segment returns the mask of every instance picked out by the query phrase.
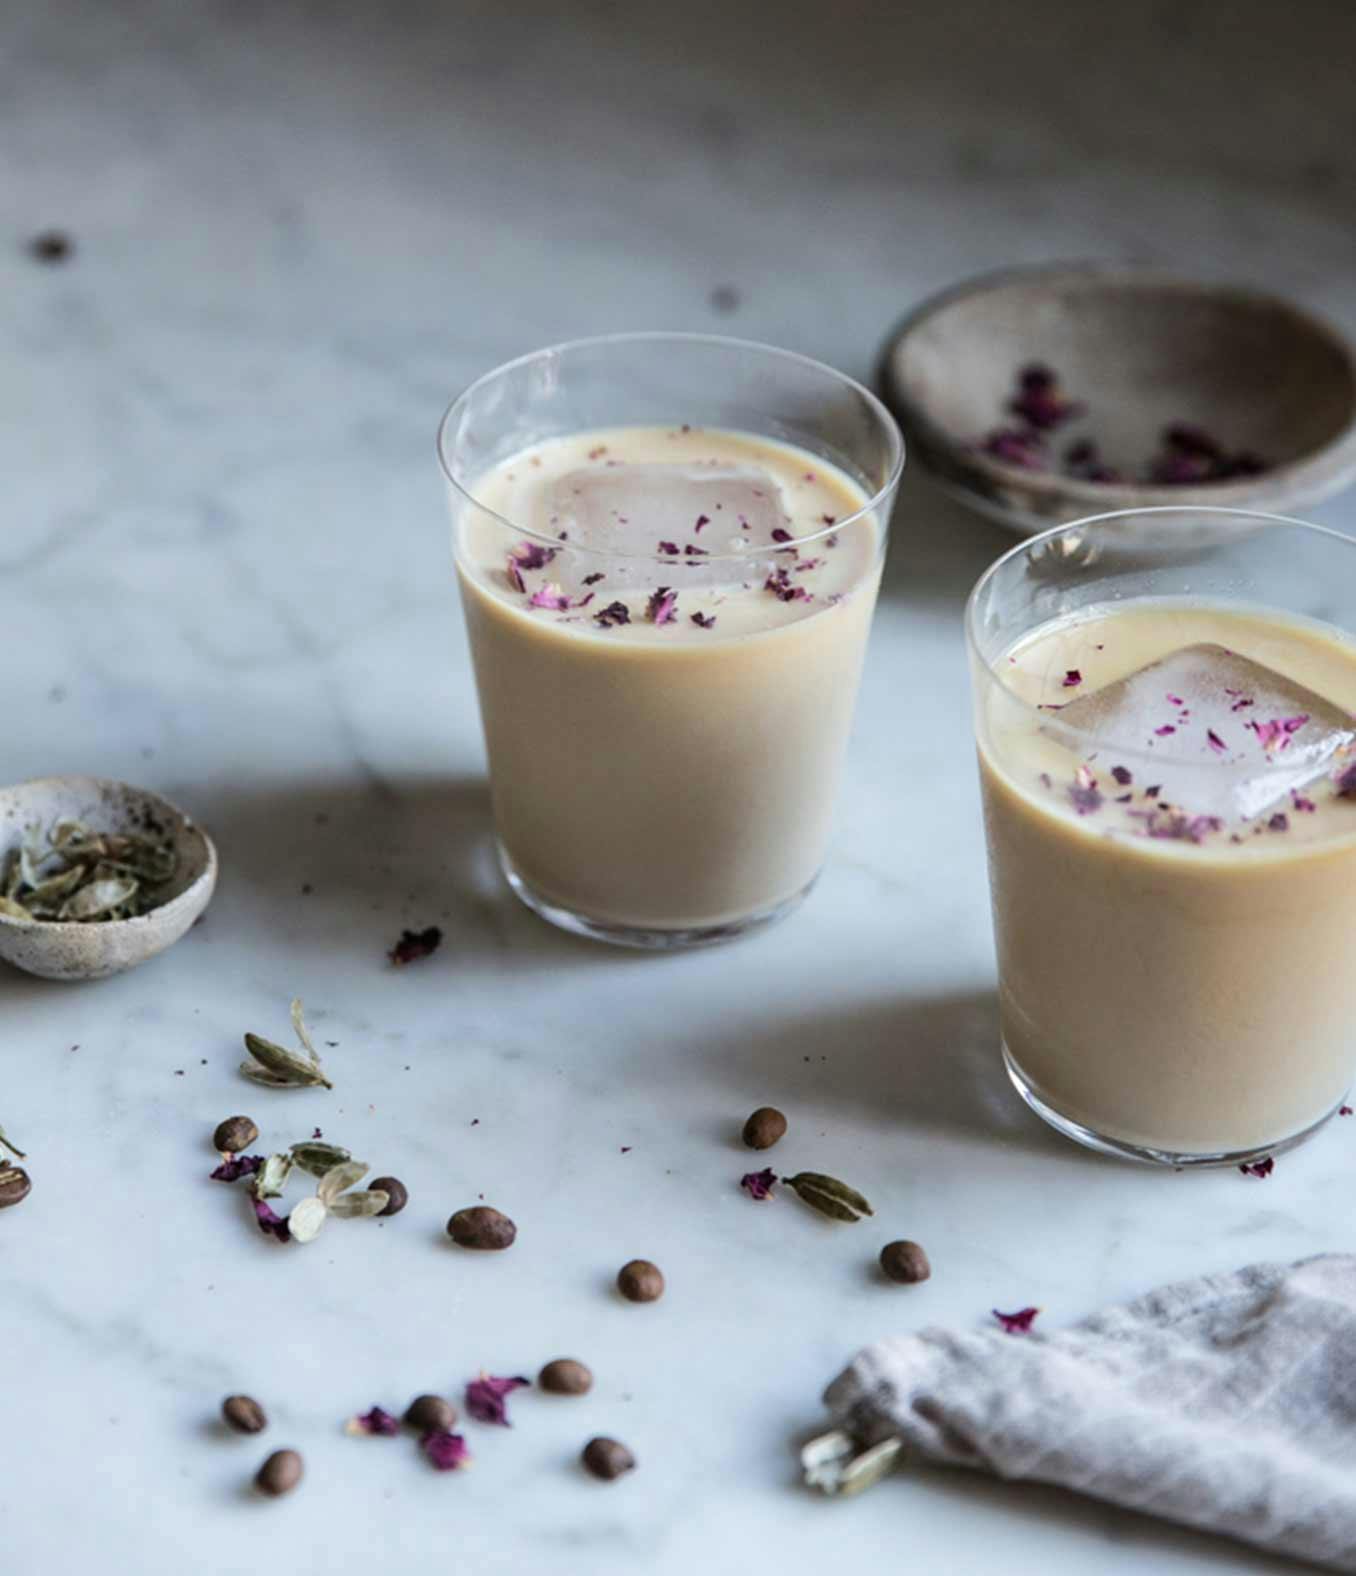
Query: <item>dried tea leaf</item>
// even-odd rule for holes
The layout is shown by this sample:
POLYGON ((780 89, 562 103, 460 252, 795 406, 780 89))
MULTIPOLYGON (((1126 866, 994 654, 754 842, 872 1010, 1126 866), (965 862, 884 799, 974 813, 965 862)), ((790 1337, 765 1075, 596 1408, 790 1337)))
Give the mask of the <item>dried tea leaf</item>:
MULTIPOLYGON (((322 1086, 329 1090, 333 1087, 320 1068, 318 1062, 309 1062, 273 1042, 248 1032, 244 1036, 244 1043, 251 1056, 280 1084, 292 1087, 307 1087, 322 1086)), ((242 1065, 242 1072, 248 1068, 249 1063, 242 1065)))
POLYGON ((782 1179, 784 1185, 791 1188, 805 1203, 827 1217, 842 1221, 853 1222, 875 1213, 863 1195, 837 1179, 820 1173, 804 1172, 782 1179))
POLYGON ((292 1209, 287 1218, 287 1224, 292 1240, 303 1243, 313 1240, 323 1225, 328 1212, 326 1202, 317 1195, 302 1200, 292 1209))
POLYGON ((0 1146, 2 1146, 19 1159, 27 1159, 26 1155, 8 1138, 3 1127, 0 1127, 0 1146))
POLYGON ((314 1140, 292 1144, 290 1152, 293 1163, 302 1170, 317 1178, 322 1178, 335 1167, 352 1159, 350 1152, 340 1146, 314 1140))
POLYGON ((251 1186, 255 1197, 260 1199, 281 1196, 293 1166, 291 1155, 280 1153, 276 1153, 269 1156, 262 1167, 256 1172, 251 1186))
POLYGON ((343 1192, 365 1176, 370 1168, 366 1164, 350 1160, 340 1164, 329 1170, 320 1180, 316 1195, 328 1206, 343 1192))
POLYGON ((377 1216, 385 1209, 389 1201, 389 1195, 383 1190, 376 1189, 345 1193, 328 1204, 329 1212, 337 1218, 356 1218, 377 1216))
POLYGON ((34 922, 34 916, 26 907, 15 900, 7 896, 0 895, 0 915, 17 921, 30 923, 34 922))
POLYGON ((104 917, 131 901, 138 891, 138 881, 121 877, 94 880, 77 891, 61 906, 60 917, 66 920, 87 921, 104 917))

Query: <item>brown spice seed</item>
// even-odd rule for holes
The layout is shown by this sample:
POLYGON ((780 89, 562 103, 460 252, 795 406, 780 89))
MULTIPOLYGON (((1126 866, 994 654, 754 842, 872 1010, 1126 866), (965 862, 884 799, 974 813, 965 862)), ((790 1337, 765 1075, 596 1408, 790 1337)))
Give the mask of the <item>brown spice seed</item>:
POLYGON ((596 1477, 608 1481, 614 1480, 636 1467, 636 1459, 629 1449, 616 1440, 604 1437, 595 1437, 588 1442, 581 1453, 581 1460, 586 1470, 596 1477))
POLYGON ((481 1205, 462 1209, 453 1214, 447 1225, 447 1234, 460 1246, 472 1249, 496 1251, 508 1248, 516 1239, 516 1226, 511 1219, 492 1207, 481 1205))
POLYGON ((219 1153, 237 1154, 247 1149, 259 1137, 259 1131, 254 1121, 247 1116, 237 1115, 225 1119, 216 1127, 213 1137, 213 1146, 219 1153))
POLYGON ((399 1213, 405 1208, 408 1201, 408 1192, 403 1183, 394 1177, 380 1177, 365 1185, 371 1190, 385 1192, 388 1196, 388 1203, 379 1213, 377 1218, 390 1217, 399 1213))
POLYGON ((221 1410, 223 1418, 227 1425, 235 1431, 246 1434, 256 1434, 264 1430, 267 1425, 267 1417, 261 1405, 251 1397, 244 1395, 231 1395, 222 1402, 221 1410))
POLYGON ((560 1395, 583 1395, 592 1388, 593 1380, 592 1373, 586 1365, 574 1359, 560 1358, 547 1363, 541 1370, 538 1377, 538 1385, 544 1391, 560 1395))
POLYGON ((0 1165, 0 1210, 21 1203, 31 1191, 31 1181, 27 1173, 21 1168, 8 1165, 0 1165))
POLYGON ((457 1410, 454 1405, 443 1397, 433 1394, 423 1394, 413 1400, 404 1413, 403 1421, 409 1426, 422 1434, 433 1432, 451 1432, 457 1420, 457 1410))
POLYGON ((756 1150, 765 1150, 771 1148, 785 1135, 788 1125, 786 1116, 774 1107, 763 1107, 754 1111, 747 1120, 743 1129, 743 1141, 747 1147, 756 1150))
POLYGON ((658 1267, 651 1262, 637 1259, 628 1262, 618 1273, 617 1285, 621 1295, 629 1301, 639 1303, 651 1302, 660 1299, 665 1289, 665 1279, 658 1267))
POLYGON ((914 1284, 927 1280, 931 1274, 930 1262, 923 1248, 915 1242, 908 1240, 899 1240, 887 1244, 880 1252, 880 1263, 882 1271, 889 1280, 901 1284, 914 1284))
POLYGON ((290 1449, 282 1449, 274 1452, 265 1460, 255 1477, 255 1485, 263 1493, 271 1497, 278 1497, 289 1492, 297 1486, 303 1475, 303 1463, 300 1454, 290 1449))

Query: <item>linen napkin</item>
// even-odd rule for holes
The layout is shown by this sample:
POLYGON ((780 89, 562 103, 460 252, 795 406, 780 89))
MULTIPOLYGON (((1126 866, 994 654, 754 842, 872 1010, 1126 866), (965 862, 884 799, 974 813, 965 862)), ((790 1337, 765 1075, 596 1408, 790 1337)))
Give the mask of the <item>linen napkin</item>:
POLYGON ((1356 1573, 1356 1256, 1331 1253, 1288 1265, 1262 1264, 1173 1284, 1052 1333, 956 1332, 932 1329, 868 1347, 830 1386, 825 1398, 838 1423, 865 1447, 898 1435, 906 1457, 987 1470, 1005 1479, 1041 1481, 1343 1571, 1356 1573))

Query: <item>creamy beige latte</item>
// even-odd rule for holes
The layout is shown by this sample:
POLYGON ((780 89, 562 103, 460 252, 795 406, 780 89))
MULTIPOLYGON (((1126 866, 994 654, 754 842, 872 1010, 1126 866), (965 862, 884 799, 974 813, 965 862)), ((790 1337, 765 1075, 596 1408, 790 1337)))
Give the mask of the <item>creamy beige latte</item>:
POLYGON ((487 745, 498 836, 513 866, 539 898, 600 924, 661 930, 715 928, 779 906, 804 890, 820 869, 879 576, 884 524, 859 513, 869 500, 847 475, 802 450, 740 433, 686 428, 615 428, 549 440, 494 467, 471 486, 480 508, 464 505, 456 526, 458 564, 487 745))
POLYGON ((980 687, 978 725, 1005 1042, 1033 1092, 1057 1112, 1103 1137, 1139 1147, 1186 1155, 1229 1154, 1280 1142, 1319 1121, 1340 1102, 1356 1073, 1356 748, 1356 650, 1333 630, 1240 608, 1144 599, 1040 627, 999 660, 1000 683, 980 687))

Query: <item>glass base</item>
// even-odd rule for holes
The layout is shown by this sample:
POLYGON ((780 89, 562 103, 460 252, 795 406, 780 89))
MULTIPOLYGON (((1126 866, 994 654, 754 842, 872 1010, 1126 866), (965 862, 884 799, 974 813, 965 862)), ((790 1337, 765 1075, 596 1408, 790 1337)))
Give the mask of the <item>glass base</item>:
POLYGON ((675 929, 629 926, 603 920, 564 907, 545 897, 523 877, 501 843, 496 840, 497 858, 508 885, 525 906, 552 925, 576 935, 622 947, 655 951, 687 949, 717 945, 777 923, 797 909, 816 883, 818 874, 797 893, 774 905, 719 925, 675 929))
POLYGON ((1278 1142, 1230 1152, 1181 1153, 1138 1145, 1103 1135, 1066 1115, 1037 1094, 1004 1041, 1002 1045, 1003 1060, 1009 1079, 1026 1104, 1052 1128, 1085 1147, 1112 1157, 1147 1164, 1185 1168, 1240 1166, 1278 1155, 1304 1142, 1328 1122, 1343 1107, 1341 1101, 1311 1126, 1278 1142))

